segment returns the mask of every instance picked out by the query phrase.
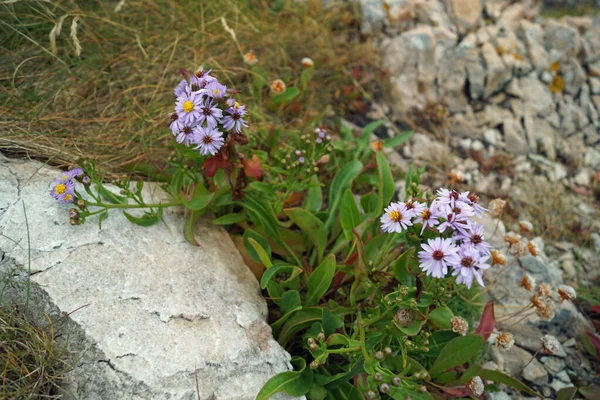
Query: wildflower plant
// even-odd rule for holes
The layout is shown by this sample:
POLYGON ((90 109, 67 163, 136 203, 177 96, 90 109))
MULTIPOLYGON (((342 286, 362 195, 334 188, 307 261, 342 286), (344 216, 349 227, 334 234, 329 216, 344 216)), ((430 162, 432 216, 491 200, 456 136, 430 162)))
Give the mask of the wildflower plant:
MULTIPOLYGON (((75 204, 68 213, 74 226, 97 214, 101 223, 112 209, 121 209, 131 222, 147 226, 160 221, 164 207, 181 205, 186 210, 184 237, 195 245, 194 222, 202 215, 212 210, 215 224, 230 226, 231 233, 242 235, 242 255, 265 268, 259 281, 271 309, 271 326, 277 341, 291 353, 294 370, 271 377, 258 394, 257 399, 267 399, 279 391, 315 399, 430 399, 451 396, 481 396, 487 380, 511 385, 536 396, 533 390, 498 372, 479 367, 484 343, 495 329, 487 306, 477 329, 448 305, 458 290, 486 286, 484 270, 501 268, 506 258, 486 242, 480 219, 487 211, 474 193, 441 188, 434 193, 419 185, 423 169, 407 171, 406 198, 396 200, 394 173, 383 152, 410 138, 410 133, 371 145, 370 136, 383 122, 373 122, 360 131, 312 120, 304 132, 277 132, 273 135, 246 135, 251 111, 235 97, 240 94, 222 84, 211 72, 201 69, 194 73, 186 72, 174 91, 175 105, 168 122, 175 150, 164 173, 164 187, 173 199, 153 204, 143 200, 143 182, 132 183, 127 176, 114 181, 120 192, 116 193, 104 185, 104 176, 89 162, 60 176, 53 185, 51 194, 60 202, 75 204), (142 216, 129 213, 136 208, 144 210, 142 216)), ((300 88, 276 84, 269 107, 286 107, 307 88, 314 64, 304 61, 300 88)), ((268 90, 270 80, 261 78, 261 88, 254 88, 255 93, 268 90)), ((512 346, 511 336, 506 335, 498 342, 505 348, 512 346)), ((561 288, 561 299, 573 297, 569 289, 561 288)), ((247 55, 247 63, 258 69, 259 61, 247 55)), ((519 241, 515 234, 511 247, 519 241)))

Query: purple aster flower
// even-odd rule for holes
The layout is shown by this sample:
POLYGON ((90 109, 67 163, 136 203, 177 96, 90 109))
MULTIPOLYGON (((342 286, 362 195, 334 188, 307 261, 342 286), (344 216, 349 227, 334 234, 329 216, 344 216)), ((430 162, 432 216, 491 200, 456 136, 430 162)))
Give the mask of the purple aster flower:
POLYGON ((75 199, 75 183, 70 179, 65 180, 67 181, 62 181, 62 178, 57 178, 56 184, 52 189, 50 193, 53 197, 61 203, 72 203, 75 199))
POLYGON ((201 117, 201 112, 202 102, 203 96, 193 92, 185 93, 178 97, 177 100, 175 110, 178 114, 178 118, 183 124, 188 125, 192 125, 196 123, 201 117))
POLYGON ((186 146, 190 146, 190 144, 194 143, 193 140, 193 127, 188 125, 184 125, 182 124, 180 125, 181 129, 175 132, 175 130, 173 133, 175 137, 176 142, 181 144, 182 143, 186 146))
POLYGON ((205 75, 201 77, 194 75, 190 78, 190 87, 193 92, 206 94, 207 92, 206 88, 211 82, 215 80, 216 79, 208 75, 205 75))
POLYGON ((183 128, 184 124, 179 120, 178 115, 176 112, 170 113, 170 117, 171 121, 169 126, 173 134, 173 135, 177 135, 183 128))
POLYGON ((429 239, 427 244, 422 244, 423 250, 418 253, 420 263, 419 267, 429 276, 430 275, 436 278, 442 278, 447 274, 449 265, 454 266, 460 261, 457 252, 458 250, 451 239, 433 238, 435 239, 429 239))
POLYGON ((199 149, 202 155, 212 155, 216 154, 223 145, 224 141, 222 134, 216 127, 206 126, 208 127, 195 126, 193 130, 193 143, 198 145, 193 149, 199 149))
POLYGON ((443 188, 439 188, 437 192, 438 196, 434 201, 438 201, 441 204, 448 205, 452 207, 453 207, 455 203, 459 198, 459 193, 453 190, 451 191, 447 189, 443 188))
POLYGON ((413 217, 417 216, 426 208, 426 204, 416 201, 415 201, 411 199, 405 203, 407 210, 413 214, 413 217))
POLYGON ((474 214, 473 208, 468 205, 461 202, 455 202, 453 206, 446 205, 443 212, 446 214, 441 216, 447 220, 443 222, 438 226, 438 231, 441 233, 445 232, 449 227, 463 234, 467 233, 468 225, 471 221, 471 218, 474 214))
POLYGON ((76 177, 83 175, 84 171, 80 168, 74 168, 74 169, 67 171, 63 172, 61 176, 60 177, 55 179, 55 181, 57 184, 70 182, 71 181, 76 177))
POLYGON ((201 107, 200 112, 199 123, 202 124, 205 122, 210 127, 215 127, 219 123, 222 116, 222 110, 216 106, 218 105, 214 103, 211 98, 206 98, 204 102, 201 107))
POLYGON ((247 127, 247 123, 243 119, 243 115, 235 109, 231 108, 227 110, 228 115, 224 116, 221 122, 224 128, 228 131, 232 131, 232 130, 236 133, 240 133, 243 127, 247 127))
POLYGON ((397 202, 393 202, 383 211, 385 211, 384 215, 380 218, 382 231, 390 233, 393 232, 400 232, 413 224, 411 219, 414 215, 412 211, 408 210, 405 203, 397 202))
POLYGON ((319 137, 316 139, 316 143, 321 144, 323 142, 322 138, 319 137))
POLYGON ((473 193, 467 191, 465 192, 461 192, 459 196, 459 200, 470 206, 474 209, 475 215, 480 218, 482 217, 484 213, 488 211, 488 210, 478 204, 479 200, 479 196, 473 193))
POLYGON ((434 228, 433 227, 439 224, 438 216, 437 218, 428 207, 424 207, 421 212, 416 215, 415 224, 419 223, 423 224, 421 234, 422 235, 427 226, 434 228))
POLYGON ((484 234, 484 228, 483 224, 477 224, 473 222, 468 223, 469 228, 467 232, 457 234, 456 240, 462 240, 464 244, 468 244, 472 246, 477 250, 483 255, 489 255, 491 250, 491 245, 485 241, 484 234))
POLYGON ((455 282, 464 284, 469 288, 471 288, 474 279, 483 287, 485 287, 482 277, 483 271, 491 267, 485 262, 489 259, 489 255, 481 255, 477 249, 469 244, 464 244, 460 246, 458 253, 459 257, 459 262, 457 263, 453 272, 453 276, 458 276, 455 282))
POLYGON ((184 79, 180 81, 180 83, 174 88, 174 93, 176 97, 179 97, 184 94, 192 92, 188 84, 187 80, 184 79))
POLYGON ((299 157, 298 161, 302 164, 305 162, 305 157, 301 157, 303 156, 299 157))
POLYGON ((206 86, 206 93, 207 95, 216 99, 222 99, 226 94, 226 86, 222 84, 215 80, 211 82, 206 86))

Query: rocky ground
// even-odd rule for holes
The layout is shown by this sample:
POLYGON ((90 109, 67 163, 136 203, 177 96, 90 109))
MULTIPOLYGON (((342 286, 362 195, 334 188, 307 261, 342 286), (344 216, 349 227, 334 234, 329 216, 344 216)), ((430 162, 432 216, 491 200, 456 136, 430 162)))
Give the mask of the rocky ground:
MULTIPOLYGON (((404 168, 411 162, 430 166, 423 179, 431 187, 453 185, 464 190, 473 190, 486 199, 500 197, 508 200, 509 205, 498 228, 497 221, 488 221, 488 235, 496 246, 503 246, 504 232, 518 229, 517 220, 530 220, 534 225, 539 256, 509 257, 508 267, 498 276, 487 276, 492 286, 488 296, 495 300, 498 318, 528 305, 531 294, 517 286, 525 272, 555 288, 564 283, 577 287, 596 284, 600 270, 600 189, 600 18, 586 17, 540 18, 540 1, 468 0, 427 1, 414 0, 362 0, 363 32, 377 39, 391 83, 391 98, 377 98, 368 116, 372 119, 386 119, 386 128, 375 132, 382 138, 393 136, 403 128, 413 128, 416 133, 394 159, 404 168)), ((551 322, 541 321, 535 314, 516 325, 498 324, 515 335, 516 345, 510 352, 492 352, 488 366, 521 378, 548 398, 556 398, 556 393, 564 387, 598 383, 597 367, 578 341, 586 330, 594 331, 593 324, 572 303, 562 303, 551 322), (539 339, 545 333, 558 337, 564 349, 557 356, 537 357, 525 367, 540 348, 539 339)), ((504 391, 487 395, 494 399, 520 398, 515 392, 504 391)))

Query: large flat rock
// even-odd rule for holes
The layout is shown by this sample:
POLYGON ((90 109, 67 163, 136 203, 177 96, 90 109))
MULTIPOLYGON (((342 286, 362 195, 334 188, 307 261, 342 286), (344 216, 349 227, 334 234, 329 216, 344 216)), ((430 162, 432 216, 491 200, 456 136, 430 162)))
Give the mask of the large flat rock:
MULTIPOLYGON (((133 225, 117 210, 112 211, 100 230, 94 217, 81 226, 69 226, 68 206, 57 203, 48 193, 58 172, 37 162, 0 159, 0 270, 12 272, 16 276, 4 295, 14 302, 24 301, 25 291, 22 283, 30 267, 32 283, 30 314, 39 319, 44 311, 61 323, 61 337, 68 339, 69 349, 74 352, 76 363, 65 388, 66 398, 91 400, 100 399, 196 399, 196 377, 201 399, 254 399, 263 384, 276 373, 288 370, 290 357, 273 339, 266 320, 267 308, 256 281, 225 231, 205 220, 199 224, 196 234, 200 247, 195 247, 184 241, 182 210, 165 209, 164 223, 147 228, 133 225), (31 252, 29 257, 27 225, 31 252)), ((165 195, 159 188, 150 185, 146 192, 157 199, 165 195)))

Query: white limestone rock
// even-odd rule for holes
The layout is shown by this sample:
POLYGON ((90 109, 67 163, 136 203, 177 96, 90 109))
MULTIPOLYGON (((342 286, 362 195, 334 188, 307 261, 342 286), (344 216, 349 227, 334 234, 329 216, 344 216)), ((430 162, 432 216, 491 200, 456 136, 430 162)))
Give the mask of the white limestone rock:
MULTIPOLYGON (((156 400, 197 399, 195 373, 198 377, 200 397, 204 399, 254 399, 263 384, 276 373, 288 370, 290 357, 274 340, 266 320, 267 308, 256 281, 225 231, 203 220, 195 233, 201 247, 195 247, 184 241, 181 210, 165 209, 163 224, 146 227, 132 225, 119 211, 112 212, 99 230, 94 218, 80 226, 69 226, 68 206, 59 204, 48 194, 57 171, 37 162, 1 159, 0 163, 0 255, 2 273, 23 264, 21 280, 30 264, 32 285, 31 314, 40 319, 45 311, 57 321, 62 313, 72 313, 60 319, 65 325, 61 332, 67 338, 77 361, 64 389, 66 399, 156 400), (31 261, 28 257, 28 239, 24 208, 27 214, 31 247, 31 261)), ((5 300, 19 302, 24 296, 24 287, 14 284, 4 292, 5 300)), ((157 186, 148 185, 146 193, 157 200, 166 195, 157 186)))

